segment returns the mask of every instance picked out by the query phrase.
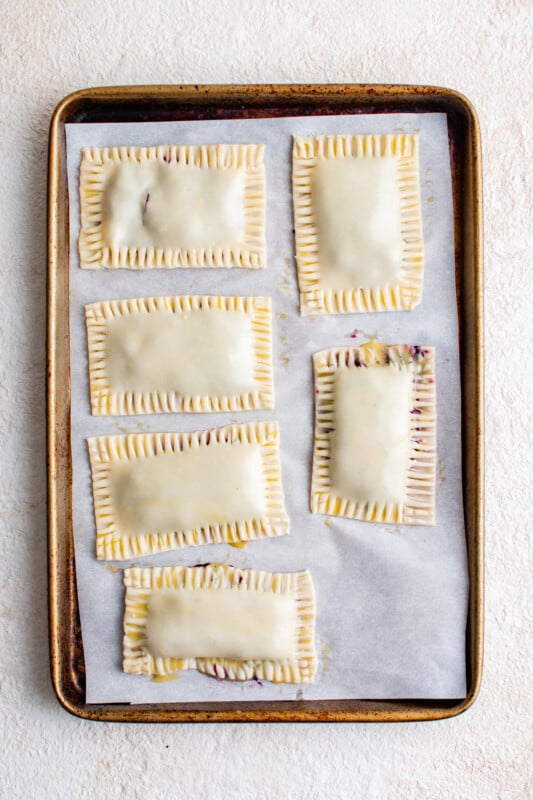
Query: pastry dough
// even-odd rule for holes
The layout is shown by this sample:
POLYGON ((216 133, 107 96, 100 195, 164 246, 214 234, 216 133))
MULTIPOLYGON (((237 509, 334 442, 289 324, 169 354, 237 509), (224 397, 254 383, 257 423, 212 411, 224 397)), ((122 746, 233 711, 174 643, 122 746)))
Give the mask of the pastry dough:
POLYGON ((276 422, 258 422, 192 433, 133 434, 121 436, 105 436, 88 439, 92 476, 97 537, 96 548, 98 558, 115 560, 132 558, 187 546, 226 542, 233 543, 288 534, 289 520, 284 506, 279 457, 279 430, 276 422))
POLYGON ((265 266, 265 182, 263 158, 264 145, 224 145, 88 148, 83 150, 80 174, 81 227, 79 245, 81 267, 95 269, 106 267, 142 268, 159 267, 241 267, 256 268, 265 266))
POLYGON ((295 137, 293 149, 293 192, 297 262, 302 315, 411 309, 420 303, 423 277, 423 240, 418 168, 418 136, 414 134, 378 135, 295 137))
POLYGON ((126 588, 123 651, 123 669, 128 673, 151 675, 169 675, 179 670, 194 669, 217 678, 242 681, 254 679, 293 683, 307 683, 313 680, 317 666, 314 642, 315 610, 314 587, 309 573, 271 573, 254 570, 241 570, 221 563, 197 567, 132 568, 124 570, 124 583, 126 588))
POLYGON ((434 513, 436 444, 435 440, 436 410, 433 348, 403 345, 386 345, 372 342, 359 348, 335 348, 314 355, 316 418, 311 499, 312 513, 329 514, 363 520, 418 525, 435 524, 434 513))
POLYGON ((89 360, 91 407, 94 415, 116 415, 170 412, 209 412, 273 408, 271 303, 269 298, 182 296, 99 302, 86 306, 89 360))

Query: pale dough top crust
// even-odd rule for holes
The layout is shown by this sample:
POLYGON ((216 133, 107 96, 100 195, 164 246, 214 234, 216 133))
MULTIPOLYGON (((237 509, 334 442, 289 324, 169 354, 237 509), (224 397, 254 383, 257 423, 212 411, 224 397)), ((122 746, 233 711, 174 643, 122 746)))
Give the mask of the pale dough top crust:
POLYGON ((112 250, 118 250, 122 247, 175 249, 190 250, 229 248, 242 244, 244 236, 244 188, 241 170, 207 169, 195 165, 177 164, 172 166, 160 161, 140 163, 133 161, 110 169, 105 188, 104 215, 104 235, 112 250), (144 197, 144 204, 139 213, 140 202, 144 197))
POLYGON ((114 500, 116 525, 131 536, 159 533, 167 533, 177 530, 193 530, 200 525, 217 525, 263 518, 265 511, 265 498, 260 446, 256 443, 235 442, 231 444, 215 442, 208 447, 193 447, 178 451, 158 453, 152 457, 123 460, 113 463, 110 469, 109 480, 110 495, 114 500))
POLYGON ((153 591, 149 602, 146 627, 147 649, 156 658, 216 657, 240 660, 294 658, 296 653, 296 608, 294 595, 269 592, 244 592, 229 588, 211 588, 178 590, 164 589, 153 591))
POLYGON ((340 158, 318 159, 312 175, 312 188, 313 208, 319 246, 320 270, 320 286, 326 289, 350 290, 356 287, 363 289, 377 289, 391 283, 399 283, 402 254, 402 241, 400 219, 400 197, 396 161, 393 157, 373 158, 340 158))
POLYGON ((340 496, 352 498, 361 504, 370 499, 378 504, 402 503, 404 499, 410 441, 409 415, 412 390, 412 365, 401 370, 391 367, 364 369, 341 369, 336 372, 334 388, 335 406, 335 429, 331 436, 331 447, 334 457, 331 467, 331 491, 340 496))

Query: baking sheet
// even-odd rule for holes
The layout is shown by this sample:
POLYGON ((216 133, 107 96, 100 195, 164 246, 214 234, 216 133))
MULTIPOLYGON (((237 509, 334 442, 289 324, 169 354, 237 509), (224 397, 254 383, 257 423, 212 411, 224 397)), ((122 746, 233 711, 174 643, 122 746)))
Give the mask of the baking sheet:
POLYGON ((73 514, 78 592, 85 657, 87 702, 162 702, 315 699, 462 698, 465 694, 465 634, 468 582, 461 485, 460 398, 451 189, 446 114, 381 115, 164 123, 66 125, 70 224, 70 289, 73 485, 73 514), (319 669, 314 685, 302 686, 219 682, 189 670, 173 681, 160 683, 121 672, 123 590, 120 570, 133 562, 97 562, 94 553, 95 532, 89 467, 85 442, 86 436, 141 431, 190 431, 254 419, 277 419, 280 423, 283 484, 291 523, 291 536, 250 544, 242 550, 223 545, 189 548, 134 561, 141 566, 226 561, 236 566, 281 571, 310 569, 317 594, 317 646, 319 669), (268 270, 80 270, 78 257, 79 211, 78 181, 81 147, 92 146, 224 143, 266 143, 268 270), (412 312, 300 318, 292 229, 290 162, 292 134, 409 132, 420 132, 420 162, 426 266, 422 304, 412 312), (362 344, 372 337, 384 342, 435 345, 437 360, 438 437, 437 527, 412 528, 313 516, 308 509, 314 419, 311 354, 326 347, 362 344), (115 418, 92 418, 89 403, 84 304, 100 300, 187 293, 269 295, 273 300, 275 411, 198 415, 156 415, 115 418))

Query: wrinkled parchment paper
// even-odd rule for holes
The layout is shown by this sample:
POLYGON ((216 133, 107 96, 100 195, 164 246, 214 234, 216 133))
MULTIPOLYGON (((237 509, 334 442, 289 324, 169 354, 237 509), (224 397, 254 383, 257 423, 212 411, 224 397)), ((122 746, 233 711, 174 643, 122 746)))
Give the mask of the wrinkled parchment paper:
POLYGON ((453 221, 446 116, 439 113, 132 124, 82 124, 66 126, 70 215, 70 303, 72 395, 73 508, 78 592, 87 675, 87 702, 176 702, 358 698, 459 698, 465 695, 465 629, 468 582, 461 485, 459 364, 453 246, 453 221), (96 562, 95 529, 86 436, 128 432, 189 431, 272 417, 280 422, 282 475, 291 528, 290 536, 250 544, 242 550, 224 544, 185 549, 134 561, 141 566, 190 565, 211 560, 272 571, 311 570, 317 595, 316 644, 320 667, 314 684, 302 686, 221 682, 189 670, 165 684, 121 672, 123 593, 121 569, 132 562, 96 562), (82 146, 97 146, 265 142, 266 148, 268 269, 80 270, 78 257, 79 213, 78 181, 82 146), (294 254, 290 174, 292 134, 420 132, 420 167, 426 264, 422 303, 413 311, 300 318, 294 254), (361 344, 368 340, 436 346, 437 363, 438 429, 437 525, 433 528, 393 526, 311 515, 308 509, 314 420, 311 353, 327 347, 361 344), (98 300, 184 294, 269 295, 273 300, 275 411, 213 414, 173 414, 94 419, 90 414, 84 305, 98 300))

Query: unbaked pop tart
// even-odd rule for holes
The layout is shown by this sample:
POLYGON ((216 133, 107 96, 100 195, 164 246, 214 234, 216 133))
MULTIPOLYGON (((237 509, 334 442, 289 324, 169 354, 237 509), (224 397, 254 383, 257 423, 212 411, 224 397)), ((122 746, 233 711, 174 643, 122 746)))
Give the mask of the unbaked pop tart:
POLYGON ((434 348, 404 345, 389 345, 372 342, 359 348, 334 348, 314 354, 315 390, 315 433, 311 497, 311 512, 368 521, 415 525, 435 525, 436 411, 434 348))
POLYGON ((314 640, 315 616, 315 595, 310 572, 273 573, 250 569, 238 569, 225 564, 210 564, 196 567, 131 568, 124 570, 125 600, 123 652, 123 668, 125 672, 140 675, 169 676, 180 670, 193 669, 219 679, 243 681, 252 679, 291 683, 310 683, 318 669, 314 640))
POLYGON ((265 181, 262 145, 218 144, 220 145, 136 147, 84 148, 80 171, 81 226, 79 248, 81 267, 89 269, 112 268, 235 267, 256 268, 265 267, 265 181))
POLYGON ((423 282, 424 254, 419 183, 418 137, 415 133, 394 135, 350 135, 295 137, 293 147, 293 194, 297 264, 302 314, 328 314, 360 312, 410 310, 420 302, 423 282))

